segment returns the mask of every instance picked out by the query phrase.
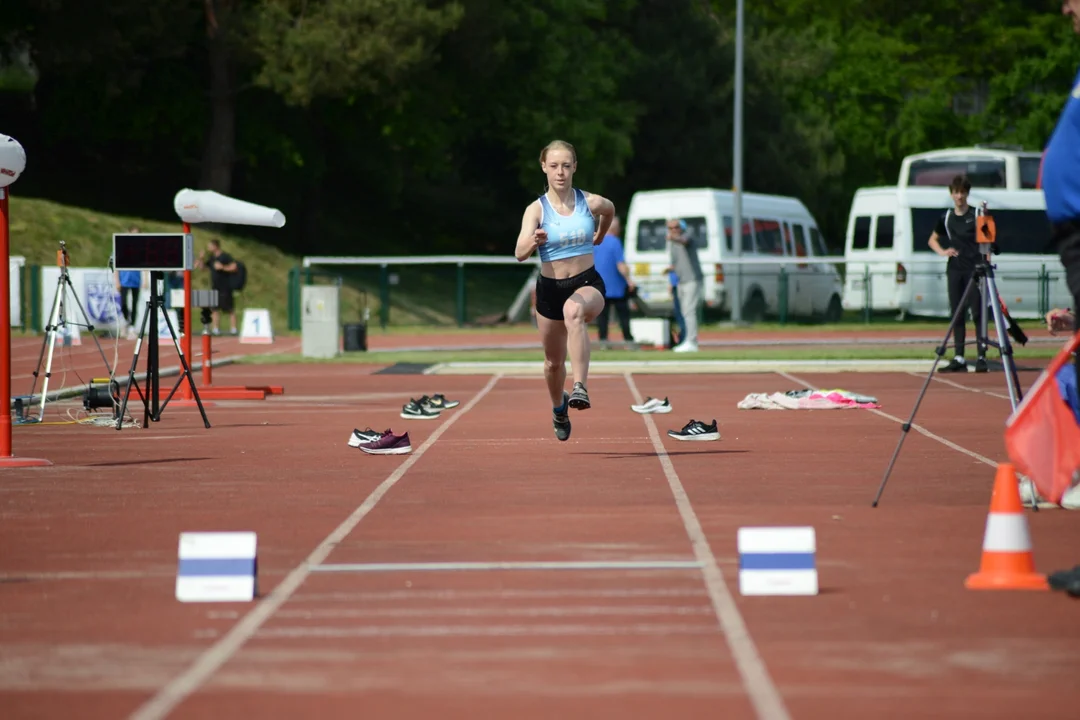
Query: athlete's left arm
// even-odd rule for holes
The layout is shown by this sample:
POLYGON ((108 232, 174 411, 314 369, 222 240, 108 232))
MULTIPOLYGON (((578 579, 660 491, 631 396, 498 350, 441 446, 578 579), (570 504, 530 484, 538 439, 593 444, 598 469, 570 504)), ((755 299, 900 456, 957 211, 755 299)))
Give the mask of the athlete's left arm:
POLYGON ((599 195, 586 193, 587 202, 591 213, 599 218, 596 230, 594 234, 593 244, 598 245, 602 242, 613 219, 615 214, 615 208, 612 202, 606 198, 599 195))

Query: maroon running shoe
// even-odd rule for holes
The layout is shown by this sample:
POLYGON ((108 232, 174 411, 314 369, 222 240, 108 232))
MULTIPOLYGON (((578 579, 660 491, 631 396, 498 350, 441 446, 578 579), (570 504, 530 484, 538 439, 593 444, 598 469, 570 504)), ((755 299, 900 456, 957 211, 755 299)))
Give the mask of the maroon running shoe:
POLYGON ((380 454, 389 455, 408 454, 412 449, 409 437, 407 432, 402 435, 396 435, 392 432, 388 432, 376 440, 362 444, 358 447, 364 452, 370 454, 380 454))

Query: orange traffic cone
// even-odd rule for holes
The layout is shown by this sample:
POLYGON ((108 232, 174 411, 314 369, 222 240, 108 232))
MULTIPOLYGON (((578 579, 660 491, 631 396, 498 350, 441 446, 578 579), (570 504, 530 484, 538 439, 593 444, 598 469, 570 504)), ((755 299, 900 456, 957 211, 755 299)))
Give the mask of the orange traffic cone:
POLYGON ((981 564, 978 572, 969 576, 964 584, 967 589, 1010 589, 1049 590, 1046 576, 1035 572, 1031 541, 1020 497, 1018 480, 1013 465, 1008 463, 999 463, 997 470, 985 531, 981 564))

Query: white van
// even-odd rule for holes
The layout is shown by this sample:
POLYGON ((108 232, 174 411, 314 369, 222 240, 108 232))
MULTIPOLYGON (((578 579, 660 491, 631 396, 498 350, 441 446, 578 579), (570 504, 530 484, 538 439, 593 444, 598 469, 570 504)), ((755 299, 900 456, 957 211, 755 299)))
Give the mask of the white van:
MULTIPOLYGON (((844 309, 858 311, 868 306, 875 311, 895 310, 901 313, 932 317, 950 317, 945 274, 947 259, 934 254, 927 243, 939 219, 953 204, 947 187, 919 188, 877 187, 857 190, 849 214, 845 245, 846 268, 844 309), (866 295, 869 277, 870 298, 866 295)), ((972 188, 968 203, 977 208, 986 200, 988 214, 994 219, 1000 253, 991 256, 997 288, 1011 315, 1016 318, 1039 318, 1046 307, 1067 307, 1071 302, 1059 257, 1050 247, 1052 233, 1041 191, 972 188), (1040 299, 1040 291, 1048 294, 1040 299)))
POLYGON ((704 277, 705 304, 722 312, 730 311, 729 289, 737 271, 742 275, 742 312, 744 320, 759 321, 767 314, 777 314, 785 282, 789 316, 822 316, 830 321, 838 321, 842 312, 841 294, 843 287, 840 275, 833 264, 808 262, 809 258, 829 256, 816 221, 802 202, 792 197, 743 193, 742 263, 731 264, 734 193, 708 188, 641 191, 633 195, 625 222, 624 255, 641 298, 650 306, 666 310, 672 306, 671 288, 666 270, 670 265, 670 254, 666 236, 666 221, 670 218, 685 219, 696 246, 704 277), (775 260, 791 258, 789 263, 745 263, 756 258, 775 260))
POLYGON ((1023 150, 1014 146, 990 145, 977 145, 970 147, 941 149, 910 155, 903 159, 897 185, 902 188, 932 186, 947 187, 955 175, 966 175, 974 188, 1019 190, 1036 188, 1041 161, 1041 153, 1023 150))

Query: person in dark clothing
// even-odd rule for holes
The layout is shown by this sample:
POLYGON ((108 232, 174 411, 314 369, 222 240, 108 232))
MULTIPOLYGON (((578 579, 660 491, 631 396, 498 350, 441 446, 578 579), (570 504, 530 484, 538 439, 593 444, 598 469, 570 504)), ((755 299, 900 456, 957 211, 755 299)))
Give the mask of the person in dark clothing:
MULTIPOLYGON (((951 316, 955 316, 968 284, 975 275, 976 266, 982 259, 976 236, 976 210, 967 203, 971 185, 966 176, 958 175, 951 182, 949 188, 954 205, 942 215, 928 241, 930 248, 939 255, 948 258, 946 273, 948 296, 951 316)), ((965 358, 966 324, 969 309, 976 329, 977 349, 976 372, 987 372, 986 348, 982 338, 978 336, 982 313, 981 294, 973 290, 954 330, 954 356, 949 364, 941 368, 938 372, 968 372, 968 367, 965 358)))
POLYGON ((231 322, 230 335, 238 335, 237 322, 233 292, 233 277, 238 270, 237 264, 233 257, 222 250, 220 243, 217 239, 211 239, 207 246, 207 259, 200 258, 197 266, 210 268, 211 274, 211 285, 213 289, 218 291, 218 308, 212 311, 212 333, 216 335, 220 334, 219 323, 220 312, 229 313, 231 322))

